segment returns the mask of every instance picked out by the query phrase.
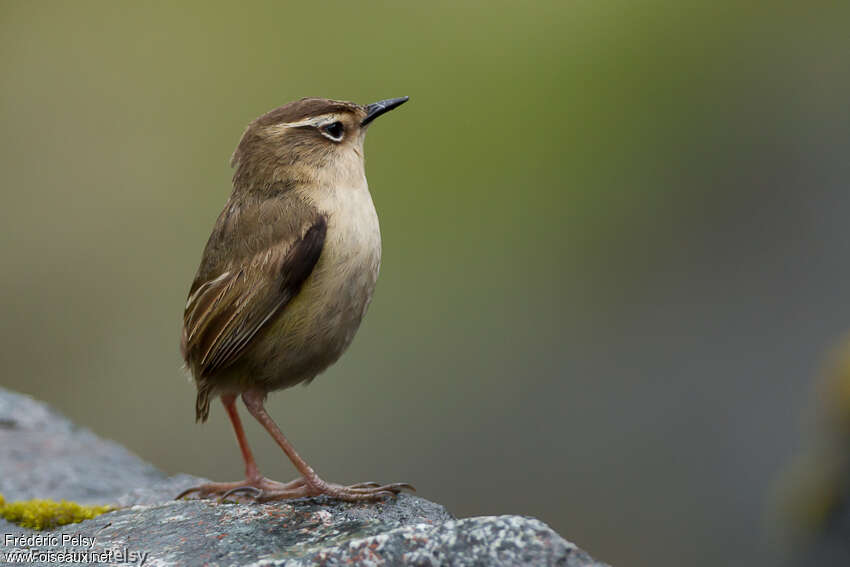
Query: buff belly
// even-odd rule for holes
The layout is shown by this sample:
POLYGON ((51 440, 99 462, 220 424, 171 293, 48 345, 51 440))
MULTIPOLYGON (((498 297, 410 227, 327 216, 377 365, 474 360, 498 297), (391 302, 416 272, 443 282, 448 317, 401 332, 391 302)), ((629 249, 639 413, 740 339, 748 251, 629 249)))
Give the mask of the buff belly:
POLYGON ((250 388, 259 388, 270 391, 286 388, 312 379, 337 360, 351 343, 371 300, 380 268, 381 244, 377 215, 366 186, 360 188, 339 190, 332 197, 346 206, 334 208, 341 213, 328 214, 328 232, 320 259, 299 293, 256 337, 254 343, 228 373, 224 389, 240 391, 250 388))

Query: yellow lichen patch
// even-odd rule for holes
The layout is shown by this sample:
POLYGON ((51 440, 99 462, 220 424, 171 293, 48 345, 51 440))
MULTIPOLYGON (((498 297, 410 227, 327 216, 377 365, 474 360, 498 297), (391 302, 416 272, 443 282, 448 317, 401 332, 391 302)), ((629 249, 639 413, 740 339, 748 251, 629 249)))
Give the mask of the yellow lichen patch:
POLYGON ((26 528, 37 530, 51 529, 63 525, 80 522, 87 519, 91 519, 99 515, 112 510, 110 506, 83 506, 74 502, 36 499, 31 500, 6 503, 2 495, 0 493, 0 517, 26 528))

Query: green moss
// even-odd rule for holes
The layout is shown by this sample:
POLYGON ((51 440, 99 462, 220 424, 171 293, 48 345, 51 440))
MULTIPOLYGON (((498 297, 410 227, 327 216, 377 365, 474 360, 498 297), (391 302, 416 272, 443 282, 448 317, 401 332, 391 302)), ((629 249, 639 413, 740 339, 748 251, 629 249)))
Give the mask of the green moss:
POLYGON ((67 524, 76 523, 96 517, 114 509, 108 506, 83 506, 74 502, 37 499, 7 503, 0 493, 0 516, 23 527, 38 530, 50 529, 67 524))

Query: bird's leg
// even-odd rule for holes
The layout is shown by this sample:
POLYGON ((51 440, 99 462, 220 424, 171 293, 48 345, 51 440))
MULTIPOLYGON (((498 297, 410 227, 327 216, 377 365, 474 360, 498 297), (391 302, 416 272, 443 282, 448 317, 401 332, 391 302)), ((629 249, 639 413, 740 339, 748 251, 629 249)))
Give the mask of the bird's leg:
POLYGON ((349 486, 344 486, 326 482, 302 459, 264 408, 265 392, 250 390, 243 393, 242 397, 248 410, 275 440, 302 476, 303 483, 298 486, 287 485, 278 490, 266 491, 256 499, 263 501, 324 495, 344 501, 371 501, 398 494, 402 489, 414 489, 409 483, 398 483, 382 485, 372 482, 360 483, 349 486))
POLYGON ((242 492, 250 492, 256 497, 263 494, 267 491, 275 491, 291 489, 299 487, 305 482, 300 478, 285 484, 267 479, 260 474, 245 434, 236 406, 236 394, 222 394, 221 399, 233 426, 245 464, 245 481, 208 483, 185 490, 177 496, 177 500, 192 493, 197 493, 199 498, 205 498, 213 496, 225 497, 242 492))
POLYGON ((245 475, 247 481, 258 481, 261 477, 257 466, 245 434, 236 406, 236 394, 224 394, 221 398, 226 411, 231 421, 243 458, 245 465, 245 475))

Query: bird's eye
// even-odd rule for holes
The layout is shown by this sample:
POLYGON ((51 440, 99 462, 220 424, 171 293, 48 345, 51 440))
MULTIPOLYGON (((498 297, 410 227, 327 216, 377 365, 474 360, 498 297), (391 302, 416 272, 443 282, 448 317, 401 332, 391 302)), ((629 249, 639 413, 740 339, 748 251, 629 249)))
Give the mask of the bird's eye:
POLYGON ((324 136, 336 142, 340 142, 344 134, 344 127, 341 122, 337 121, 322 127, 321 131, 324 136))

